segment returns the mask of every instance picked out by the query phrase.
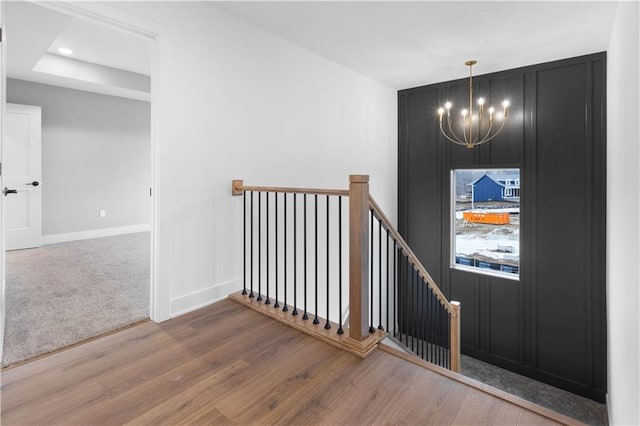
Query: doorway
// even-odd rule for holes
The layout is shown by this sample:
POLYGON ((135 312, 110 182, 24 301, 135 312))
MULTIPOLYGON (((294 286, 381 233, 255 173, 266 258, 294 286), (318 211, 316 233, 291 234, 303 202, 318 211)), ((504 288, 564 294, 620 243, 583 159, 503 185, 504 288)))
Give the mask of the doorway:
POLYGON ((36 177, 20 175, 23 181, 12 181, 6 172, 3 181, 11 192, 6 194, 6 238, 5 331, 2 366, 6 367, 123 327, 149 317, 151 256, 151 214, 150 56, 151 40, 28 2, 14 2, 5 5, 4 16, 7 38, 7 134, 3 167, 8 173, 20 157, 9 149, 9 141, 12 104, 24 109, 41 109, 42 173, 36 177), (36 227, 42 225, 30 243, 16 244, 12 232, 36 227), (36 195, 41 197, 41 220, 34 219, 37 210, 36 195))

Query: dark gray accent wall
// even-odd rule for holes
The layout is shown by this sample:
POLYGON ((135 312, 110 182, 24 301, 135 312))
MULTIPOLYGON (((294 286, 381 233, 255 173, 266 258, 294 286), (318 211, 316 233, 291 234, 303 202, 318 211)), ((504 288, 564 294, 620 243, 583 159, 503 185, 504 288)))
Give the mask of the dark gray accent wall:
POLYGON ((462 353, 599 401, 604 402, 606 393, 605 230, 605 128, 606 54, 600 53, 580 57, 474 77, 474 91, 496 106, 504 97, 511 100, 511 112, 504 131, 489 144, 470 149, 449 143, 439 133, 436 109, 448 99, 459 105, 468 100, 468 79, 464 79, 399 91, 398 204, 398 223, 400 231, 447 296, 462 303, 462 353), (521 272, 519 282, 450 268, 450 171, 458 167, 517 167, 521 168, 521 272))

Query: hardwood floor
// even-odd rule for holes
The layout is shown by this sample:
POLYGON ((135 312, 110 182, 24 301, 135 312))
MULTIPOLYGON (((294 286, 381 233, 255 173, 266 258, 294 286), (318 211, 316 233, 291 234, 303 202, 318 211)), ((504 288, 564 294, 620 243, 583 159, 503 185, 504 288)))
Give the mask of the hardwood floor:
POLYGON ((2 372, 1 419, 3 425, 50 424, 155 424, 510 424, 555 424, 552 420, 380 350, 364 360, 227 300, 161 324, 147 323, 2 372))

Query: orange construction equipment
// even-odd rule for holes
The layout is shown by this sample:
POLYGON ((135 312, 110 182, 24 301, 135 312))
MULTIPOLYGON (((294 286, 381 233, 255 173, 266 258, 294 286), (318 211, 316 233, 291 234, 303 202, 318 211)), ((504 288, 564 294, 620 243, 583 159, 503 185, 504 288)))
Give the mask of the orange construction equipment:
POLYGON ((492 213, 484 212, 465 211, 463 214, 463 218, 467 221, 477 223, 493 224, 500 225, 509 223, 509 213, 492 213))

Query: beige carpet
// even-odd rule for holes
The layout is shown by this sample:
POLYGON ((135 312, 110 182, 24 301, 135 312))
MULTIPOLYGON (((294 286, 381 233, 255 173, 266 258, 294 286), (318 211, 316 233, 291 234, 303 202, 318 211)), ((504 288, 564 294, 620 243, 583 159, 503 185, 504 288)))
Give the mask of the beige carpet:
POLYGON ((113 330, 149 317, 150 271, 150 232, 132 234, 48 245, 39 248, 7 252, 6 283, 6 322, 2 366, 7 366, 113 330))

